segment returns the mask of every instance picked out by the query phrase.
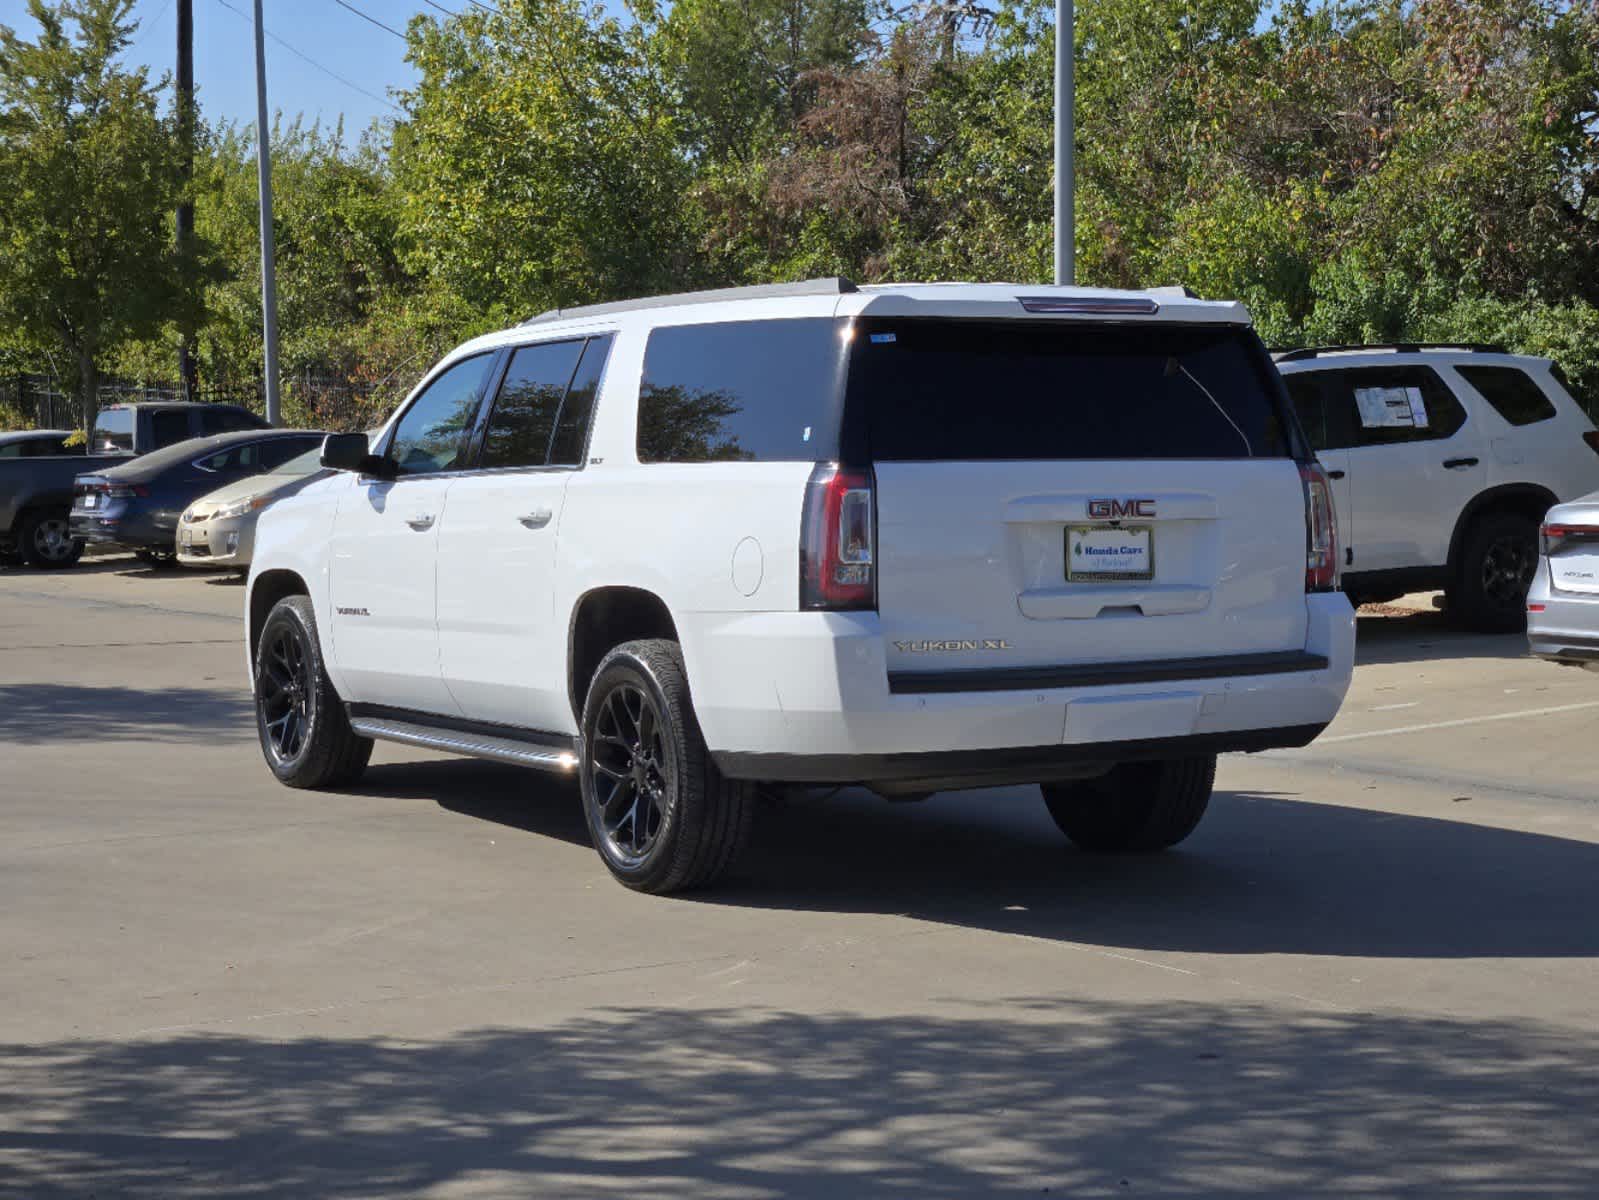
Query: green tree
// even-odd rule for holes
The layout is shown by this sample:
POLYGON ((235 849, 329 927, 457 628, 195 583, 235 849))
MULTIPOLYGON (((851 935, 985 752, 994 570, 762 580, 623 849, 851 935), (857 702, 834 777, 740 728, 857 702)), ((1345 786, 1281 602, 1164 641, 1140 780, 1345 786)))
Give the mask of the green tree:
POLYGON ((62 372, 82 401, 86 423, 94 421, 98 376, 103 358, 129 339, 152 335, 181 315, 193 316, 195 261, 180 262, 174 249, 171 215, 184 186, 174 116, 160 107, 167 80, 152 84, 145 70, 124 68, 120 60, 135 26, 129 17, 133 0, 29 0, 28 11, 41 27, 37 40, 26 41, 8 27, 0 27, 0 180, 4 180, 5 200, 0 206, 0 318, 11 321, 41 348, 60 348, 62 372))

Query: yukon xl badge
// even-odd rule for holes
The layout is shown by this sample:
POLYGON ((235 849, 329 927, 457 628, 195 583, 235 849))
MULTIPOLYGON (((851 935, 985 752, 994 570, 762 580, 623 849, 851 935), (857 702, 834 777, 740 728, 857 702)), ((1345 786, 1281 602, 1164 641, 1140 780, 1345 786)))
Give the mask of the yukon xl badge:
POLYGON ((1090 499, 1087 504, 1087 516, 1092 519, 1117 520, 1131 517, 1136 518, 1151 519, 1156 516, 1156 502, 1152 499, 1090 499))
POLYGON ((1011 648, 1005 639, 962 639, 894 641, 895 648, 902 653, 940 653, 985 650, 1007 650, 1011 648))

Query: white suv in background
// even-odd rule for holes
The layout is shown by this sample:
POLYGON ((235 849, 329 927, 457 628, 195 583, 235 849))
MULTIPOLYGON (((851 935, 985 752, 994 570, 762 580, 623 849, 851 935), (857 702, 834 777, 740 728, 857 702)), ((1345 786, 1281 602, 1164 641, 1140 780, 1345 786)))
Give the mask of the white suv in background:
POLYGON ((1599 488, 1599 434, 1567 390, 1558 367, 1546 359, 1511 355, 1498 346, 1405 345, 1298 349, 1274 355, 1303 428, 1332 481, 1342 553, 1343 586, 1356 604, 1391 599, 1407 592, 1444 589, 1450 613, 1470 627, 1485 631, 1514 631, 1525 622, 1525 600, 1537 566, 1539 521, 1551 506, 1599 488))
POLYGON ((1270 360, 1238 304, 1195 301, 1179 294, 960 284, 863 287, 824 280, 555 311, 453 350, 419 385, 368 450, 364 435, 330 436, 322 460, 338 471, 262 514, 248 592, 248 646, 264 757, 289 786, 338 786, 358 776, 377 738, 578 774, 589 828, 608 869, 632 888, 662 892, 709 882, 744 842, 758 785, 862 785, 901 799, 953 788, 1039 783, 1053 818, 1080 847, 1109 851, 1154 851, 1182 840, 1205 812, 1219 752, 1305 745, 1336 715, 1350 681, 1355 623, 1341 592, 1327 479, 1304 443, 1270 360))

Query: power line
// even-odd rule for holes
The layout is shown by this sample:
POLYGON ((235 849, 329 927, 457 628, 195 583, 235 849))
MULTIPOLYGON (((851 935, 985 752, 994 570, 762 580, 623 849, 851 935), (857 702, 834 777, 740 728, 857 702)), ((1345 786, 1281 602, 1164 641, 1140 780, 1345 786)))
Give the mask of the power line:
POLYGON ((429 6, 451 17, 456 17, 460 13, 448 9, 432 0, 423 0, 429 6))
POLYGON ((373 25, 385 31, 402 40, 407 40, 406 35, 371 16, 344 0, 334 0, 335 3, 373 25))
MULTIPOLYGON (((311 66, 351 89, 386 106, 398 114, 404 111, 384 97, 378 95, 362 87, 313 59, 268 29, 266 36, 311 66)), ((227 0, 215 0, 218 4, 246 21, 253 20, 227 0)))

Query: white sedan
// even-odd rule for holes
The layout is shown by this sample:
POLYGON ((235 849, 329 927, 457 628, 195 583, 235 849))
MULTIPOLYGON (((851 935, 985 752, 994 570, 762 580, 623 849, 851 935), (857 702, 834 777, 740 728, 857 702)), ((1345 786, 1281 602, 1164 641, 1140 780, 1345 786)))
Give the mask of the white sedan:
POLYGON ((1542 552, 1527 604, 1529 644, 1532 654, 1559 663, 1599 670, 1599 492, 1553 508, 1546 515, 1542 529, 1542 552))

